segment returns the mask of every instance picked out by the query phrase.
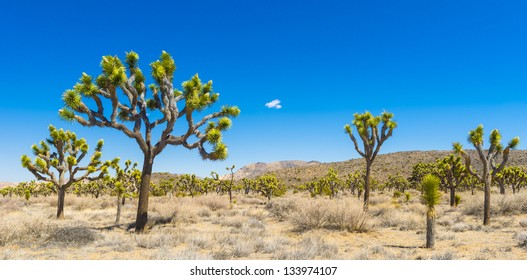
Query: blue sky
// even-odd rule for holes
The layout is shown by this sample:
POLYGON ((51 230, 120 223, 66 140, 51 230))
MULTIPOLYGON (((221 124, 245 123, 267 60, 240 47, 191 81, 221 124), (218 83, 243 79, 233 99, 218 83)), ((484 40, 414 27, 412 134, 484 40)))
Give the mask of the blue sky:
POLYGON ((527 139, 524 112, 527 108, 527 23, 525 16, 527 4, 523 1, 239 1, 82 1, 39 3, 28 1, 11 1, 0 8, 0 119, 1 140, 0 181, 32 180, 31 174, 20 166, 19 156, 31 153, 30 146, 46 137, 48 124, 72 130, 93 145, 99 137, 106 140, 103 156, 142 161, 141 153, 134 141, 117 131, 107 128, 87 128, 62 122, 56 112, 62 107, 61 94, 75 84, 83 71, 95 76, 100 73, 99 63, 102 55, 117 55, 123 58, 126 51, 134 50, 141 56, 140 65, 144 72, 149 72, 149 63, 157 59, 163 49, 173 55, 177 66, 174 82, 177 86, 197 72, 203 80, 214 80, 214 90, 221 93, 219 104, 238 105, 242 112, 224 138, 229 148, 229 158, 222 162, 203 162, 197 152, 169 146, 156 160, 153 171, 207 175, 213 170, 223 173, 226 166, 291 159, 328 161, 341 161, 358 157, 349 139, 343 132, 343 126, 351 121, 353 113, 368 110, 376 114, 386 110, 393 112, 399 126, 382 149, 382 153, 411 150, 449 149, 453 141, 466 142, 467 132, 482 123, 486 129, 500 128, 506 141, 514 136, 527 139), (266 108, 265 104, 276 99, 281 101, 281 109, 266 108))

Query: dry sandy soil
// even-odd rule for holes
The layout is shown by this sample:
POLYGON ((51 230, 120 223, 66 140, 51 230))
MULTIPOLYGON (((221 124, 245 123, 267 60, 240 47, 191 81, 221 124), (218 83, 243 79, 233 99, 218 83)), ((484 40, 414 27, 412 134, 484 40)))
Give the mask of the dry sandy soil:
POLYGON ((114 226, 115 198, 106 196, 98 199, 84 197, 66 196, 65 220, 54 220, 56 197, 33 197, 28 205, 20 198, 0 198, 0 259, 360 259, 473 259, 527 259, 527 193, 504 196, 493 194, 493 214, 491 226, 483 227, 481 218, 483 198, 481 194, 462 193, 462 205, 452 209, 445 200, 438 208, 436 243, 435 249, 424 249, 425 210, 419 200, 418 193, 413 193, 409 202, 404 198, 393 198, 387 194, 374 194, 368 214, 361 212, 361 204, 355 197, 325 198, 310 198, 303 194, 291 194, 282 198, 273 198, 269 204, 264 198, 237 194, 235 203, 229 205, 227 196, 210 195, 193 198, 151 197, 149 231, 145 234, 134 234, 130 229, 135 218, 135 201, 127 202, 123 208, 122 223, 114 226))

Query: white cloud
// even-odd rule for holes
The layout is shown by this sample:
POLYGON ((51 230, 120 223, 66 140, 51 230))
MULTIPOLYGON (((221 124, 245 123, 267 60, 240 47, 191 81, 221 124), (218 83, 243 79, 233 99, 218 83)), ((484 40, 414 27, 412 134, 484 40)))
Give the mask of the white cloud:
POLYGON ((278 109, 282 108, 281 101, 277 99, 274 100, 265 104, 266 107, 269 108, 273 108, 278 109))

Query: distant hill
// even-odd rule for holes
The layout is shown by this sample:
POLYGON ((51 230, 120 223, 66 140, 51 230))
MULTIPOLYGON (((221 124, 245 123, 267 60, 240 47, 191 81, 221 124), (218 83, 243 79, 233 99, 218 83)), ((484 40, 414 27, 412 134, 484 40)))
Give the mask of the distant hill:
MULTIPOLYGON (((311 161, 307 162, 298 160, 289 160, 287 161, 282 161, 267 163, 259 162, 250 164, 243 167, 236 171, 234 175, 234 180, 240 180, 244 178, 249 178, 251 179, 267 173, 278 171, 291 168, 309 167, 314 166, 322 164, 317 161, 311 161)), ((230 179, 230 174, 223 175, 223 179, 230 179)))
POLYGON ((12 186, 14 186, 17 184, 10 182, 0 182, 0 188, 12 186))
MULTIPOLYGON (((298 165, 294 165, 271 163, 267 164, 263 163, 254 163, 241 168, 234 174, 237 180, 244 178, 252 178, 259 175, 270 172, 274 173, 288 185, 298 185, 324 176, 331 167, 338 172, 340 178, 344 178, 348 173, 365 169, 365 163, 363 158, 359 158, 341 162, 332 162, 328 163, 312 162, 298 165)), ((413 165, 419 162, 430 163, 449 155, 452 151, 407 151, 378 155, 373 164, 372 171, 372 175, 377 179, 382 181, 387 178, 389 174, 399 174, 406 177, 410 176, 413 165)), ((527 150, 515 150, 510 153, 508 165, 519 165, 527 167, 527 150)), ((481 169, 476 150, 467 150, 476 169, 481 169)), ((284 161, 287 162, 298 162, 296 161, 284 161)))

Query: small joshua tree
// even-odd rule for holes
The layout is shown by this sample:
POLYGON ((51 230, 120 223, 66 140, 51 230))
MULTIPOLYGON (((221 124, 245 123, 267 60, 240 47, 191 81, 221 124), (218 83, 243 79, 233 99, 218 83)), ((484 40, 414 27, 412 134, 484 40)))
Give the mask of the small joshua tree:
POLYGON ((456 206, 455 203, 455 192, 459 187, 468 173, 465 166, 462 162, 460 156, 455 155, 451 154, 437 162, 437 172, 436 172, 444 186, 450 191, 450 206, 452 207, 456 206))
POLYGON ((427 208, 426 219, 426 248, 433 248, 434 244, 435 234, 435 221, 436 215, 435 206, 439 204, 441 198, 441 194, 439 190, 440 179, 433 175, 429 174, 423 177, 422 184, 422 191, 423 189, 422 200, 427 208))
POLYGON ((427 163, 419 162, 412 167, 412 171, 411 175, 408 179, 410 185, 413 189, 423 191, 420 189, 422 180, 426 174, 434 174, 437 172, 436 169, 436 165, 433 163, 427 163))
POLYGON ((481 174, 477 174, 472 168, 470 156, 463 150, 463 146, 459 143, 453 143, 454 151, 462 156, 465 160, 465 164, 467 171, 479 180, 484 183, 484 215, 483 224, 486 226, 490 225, 490 211, 492 178, 504 168, 508 162, 510 150, 516 148, 519 143, 519 137, 514 137, 504 149, 501 143, 501 133, 495 128, 491 133, 489 138, 490 146, 486 152, 483 147, 484 144, 483 137, 484 132, 481 124, 477 128, 469 132, 468 140, 475 148, 482 163, 483 167, 481 174), (496 160, 500 154, 502 156, 501 163, 496 164, 496 160))
POLYGON ((230 180, 226 183, 224 185, 226 188, 228 192, 229 196, 229 202, 232 203, 232 192, 234 185, 234 171, 235 165, 232 165, 232 167, 226 167, 226 170, 230 172, 230 180))
POLYGON ((75 133, 61 129, 57 130, 54 126, 49 125, 50 138, 45 141, 41 141, 39 145, 32 145, 33 154, 36 156, 34 163, 26 154, 21 157, 22 166, 30 171, 37 179, 53 183, 57 187, 58 193, 57 213, 56 217, 60 219, 64 219, 64 200, 66 191, 73 183, 85 180, 96 180, 102 178, 111 164, 111 161, 101 162, 103 141, 99 140, 88 165, 83 167, 79 166, 79 162, 86 157, 89 147, 84 138, 77 139, 75 133), (51 152, 50 144, 57 151, 51 152), (56 173, 51 169, 56 169, 56 173), (82 172, 82 175, 77 174, 82 172))
POLYGON ((264 196, 270 201, 272 196, 279 196, 283 195, 286 191, 284 184, 273 174, 266 174, 256 178, 256 182, 255 187, 257 192, 261 193, 264 196))
POLYGON ((388 112, 384 112, 379 116, 374 117, 369 111, 362 114, 354 113, 354 119, 351 124, 356 128, 359 136, 363 143, 363 150, 359 149, 359 144, 352 132, 352 128, 349 124, 345 125, 345 131, 349 136, 353 143, 356 151, 366 160, 366 166, 364 190, 364 210, 368 209, 370 193, 370 177, 371 167, 383 143, 391 136, 392 136, 393 130, 397 126, 396 122, 392 120, 393 114, 388 112), (378 125, 382 122, 382 127, 378 129, 378 125))
POLYGON ((355 195, 356 192, 359 188, 361 186, 364 184, 364 176, 361 172, 357 171, 348 174, 346 180, 346 184, 350 190, 351 195, 355 195))
POLYGON ((525 184, 527 177, 527 175, 521 167, 517 166, 507 166, 500 172, 495 175, 493 179, 497 182, 500 189, 500 194, 505 194, 505 190, 506 186, 510 186, 514 195, 521 187, 521 186, 525 184))

